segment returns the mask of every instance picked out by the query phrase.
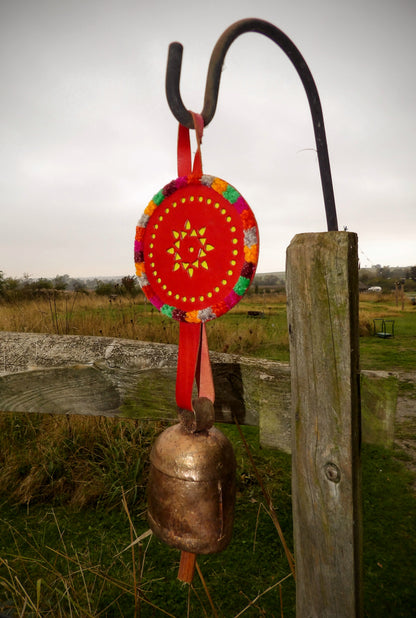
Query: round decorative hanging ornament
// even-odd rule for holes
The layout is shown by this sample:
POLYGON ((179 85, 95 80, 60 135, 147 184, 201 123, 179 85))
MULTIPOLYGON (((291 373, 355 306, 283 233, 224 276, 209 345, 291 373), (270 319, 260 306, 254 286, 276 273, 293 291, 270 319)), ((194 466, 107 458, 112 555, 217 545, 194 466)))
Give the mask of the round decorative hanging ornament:
MULTIPOLYGON (((181 424, 179 432, 206 439, 214 421, 214 387, 209 357, 205 323, 227 312, 235 306, 247 290, 255 274, 258 259, 259 235, 256 221, 252 211, 243 197, 232 185, 216 176, 203 174, 200 147, 203 129, 203 117, 192 112, 197 142, 197 149, 192 167, 189 130, 179 124, 178 143, 178 177, 166 185, 151 199, 137 225, 135 241, 135 258, 136 272, 144 294, 157 310, 180 322, 176 388, 176 398, 181 424), (197 397, 194 398, 194 381, 197 386, 197 397)), ((194 541, 188 546, 176 541, 171 543, 182 551, 178 578, 191 583, 195 561, 194 541)), ((152 499, 148 520, 155 534, 163 530, 162 517, 157 521, 159 512, 165 514, 166 506, 160 497, 159 489, 152 499)), ((171 539, 177 536, 170 531, 164 535, 171 539)), ((180 506, 176 505, 173 512, 179 512, 180 506)), ((228 536, 220 547, 229 541, 228 536)), ((220 551, 216 546, 210 551, 220 551)), ((186 513, 188 507, 181 505, 186 513)))
POLYGON ((167 185, 155 195, 148 205, 137 226, 135 253, 136 271, 144 293, 151 303, 164 314, 177 320, 195 323, 208 321, 225 313, 239 301, 248 288, 255 272, 258 258, 258 232, 254 215, 245 200, 233 186, 217 177, 191 174, 178 178, 167 185))
POLYGON ((241 194, 229 183, 217 177, 203 174, 200 155, 200 138, 192 172, 190 168, 189 131, 180 125, 178 145, 178 170, 187 172, 163 187, 150 201, 137 225, 135 243, 135 258, 136 272, 143 291, 150 302, 164 314, 177 320, 193 323, 205 322, 220 316, 235 306, 247 290, 254 276, 258 259, 258 228, 253 212, 241 194))

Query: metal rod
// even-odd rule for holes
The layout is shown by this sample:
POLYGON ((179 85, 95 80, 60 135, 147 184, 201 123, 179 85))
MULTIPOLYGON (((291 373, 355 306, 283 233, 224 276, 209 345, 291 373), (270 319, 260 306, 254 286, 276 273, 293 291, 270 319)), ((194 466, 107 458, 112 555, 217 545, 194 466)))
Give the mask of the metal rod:
MULTIPOLYGON (((337 231, 338 227, 336 209, 322 109, 317 89, 313 77, 302 55, 292 41, 278 28, 266 21, 255 18, 249 18, 234 22, 219 38, 212 52, 207 75, 204 103, 202 113, 205 127, 209 124, 215 114, 223 63, 227 52, 233 41, 242 34, 248 32, 257 32, 266 36, 275 42, 288 56, 295 68, 304 86, 311 111, 320 171, 325 207, 328 231, 337 231)), ((166 94, 169 106, 173 114, 178 121, 189 128, 194 128, 192 115, 184 106, 180 92, 180 80, 183 46, 177 42, 170 44, 169 51, 166 78, 166 94)))

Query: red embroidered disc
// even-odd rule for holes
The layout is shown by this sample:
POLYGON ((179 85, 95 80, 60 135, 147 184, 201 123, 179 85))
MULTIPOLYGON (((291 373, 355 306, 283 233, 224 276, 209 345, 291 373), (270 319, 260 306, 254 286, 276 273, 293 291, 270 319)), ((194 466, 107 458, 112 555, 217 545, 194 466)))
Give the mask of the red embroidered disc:
POLYGON ((205 322, 221 315, 233 307, 241 298, 249 286, 254 276, 258 259, 258 229, 252 210, 235 188, 219 178, 203 175, 197 178, 194 174, 178 178, 167 185, 152 198, 136 227, 135 254, 136 272, 143 291, 152 304, 165 314, 179 321, 196 322, 205 322))

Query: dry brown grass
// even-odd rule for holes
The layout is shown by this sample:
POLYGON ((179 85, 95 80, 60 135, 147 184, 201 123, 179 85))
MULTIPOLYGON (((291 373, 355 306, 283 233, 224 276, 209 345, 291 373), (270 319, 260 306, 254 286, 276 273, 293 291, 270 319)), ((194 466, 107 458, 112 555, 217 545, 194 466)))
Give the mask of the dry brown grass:
POLYGON ((16 332, 34 332, 118 337, 139 339, 147 331, 152 332, 152 324, 147 323, 157 311, 140 294, 136 299, 120 296, 114 299, 92 293, 88 294, 48 291, 36 298, 19 300, 0 304, 0 330, 16 332))
MULTIPOLYGON (((0 330, 19 332, 35 332, 92 336, 102 336, 177 344, 179 336, 179 323, 159 313, 141 294, 135 298, 123 297, 110 298, 92 293, 88 294, 47 291, 43 295, 32 299, 0 304, 0 330)), ((274 294, 248 294, 235 308, 220 319, 209 322, 207 328, 210 350, 245 355, 250 355, 287 361, 289 345, 286 318, 286 295, 274 294), (247 312, 254 310, 262 312, 264 319, 248 319, 247 312)), ((360 294, 359 334, 362 338, 373 334, 373 321, 375 317, 398 317, 408 313, 414 313, 415 309, 407 297, 403 311, 400 304, 396 305, 395 294, 360 294)))
POLYGON ((68 504, 78 508, 103 503, 109 506, 121 503, 120 487, 124 487, 127 499, 133 503, 144 490, 144 475, 150 444, 159 427, 132 419, 124 419, 75 415, 70 416, 2 413, 0 417, 0 492, 16 504, 29 504, 34 501, 39 502, 58 500, 60 504, 68 504))
MULTIPOLYGON (((113 330, 123 330, 131 336, 135 336, 135 328, 140 327, 137 321, 137 314, 140 310, 141 317, 149 319, 159 314, 141 293, 135 298, 123 296, 112 298, 91 293, 63 292, 51 290, 31 299, 19 299, 14 301, 0 302, 0 330, 19 332, 51 332, 81 334, 101 334, 102 328, 110 328, 108 322, 113 321, 113 330)), ((237 307, 237 312, 253 310, 264 311, 267 316, 277 305, 285 306, 287 297, 283 294, 268 294, 256 295, 252 294, 244 298, 237 307)))
MULTIPOLYGON (((112 337, 177 344, 179 336, 179 323, 161 314, 141 295, 133 299, 126 297, 109 298, 92 293, 88 294, 47 291, 41 296, 28 300, 21 300, 14 302, 0 303, 0 330, 15 332, 33 332, 112 337)), ((215 351, 249 355, 269 356, 268 348, 288 349, 288 337, 285 312, 286 298, 281 294, 264 294, 260 295, 250 295, 243 299, 235 309, 218 320, 214 320, 208 323, 207 328, 210 349, 215 351), (251 310, 262 311, 265 319, 249 319, 246 313, 251 310)))

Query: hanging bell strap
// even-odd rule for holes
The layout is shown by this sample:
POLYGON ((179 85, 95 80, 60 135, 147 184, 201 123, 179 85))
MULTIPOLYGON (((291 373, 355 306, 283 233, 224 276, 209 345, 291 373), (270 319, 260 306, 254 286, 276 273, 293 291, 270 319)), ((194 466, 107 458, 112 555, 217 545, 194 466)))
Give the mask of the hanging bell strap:
MULTIPOLYGON (((196 323, 180 322, 176 390, 176 400, 184 425, 191 431, 196 431, 213 426, 213 404, 215 396, 212 372, 209 356, 207 337, 204 323, 196 323), (192 399, 194 380, 197 385, 198 399, 192 399)), ((191 164, 192 160, 191 153, 189 129, 179 123, 178 136, 178 176, 186 176, 193 173, 196 177, 202 176, 202 168, 201 145, 203 130, 203 119, 201 115, 191 112, 193 116, 197 143, 197 147, 192 168, 191 164)))
POLYGON ((190 112, 193 118, 197 143, 197 149, 195 154, 193 166, 192 165, 192 161, 190 143, 190 136, 189 129, 183 125, 179 123, 178 136, 178 177, 186 176, 192 173, 198 176, 202 175, 202 166, 201 147, 204 124, 202 115, 192 112, 190 112))
MULTIPOLYGON (((188 431, 193 433, 210 428, 214 422, 214 410, 213 406, 215 395, 205 324, 199 323, 180 322, 176 387, 176 400, 182 425, 188 431), (194 382, 196 381, 198 395, 197 399, 192 399, 194 382)), ((179 123, 178 136, 178 177, 185 176, 192 174, 199 178, 202 174, 202 168, 201 145, 204 121, 201 115, 191 112, 193 117, 197 143, 197 148, 192 168, 192 162, 189 129, 179 123)), ((195 570, 196 554, 182 550, 178 574, 178 579, 183 582, 191 584, 195 570)))

